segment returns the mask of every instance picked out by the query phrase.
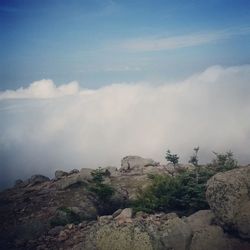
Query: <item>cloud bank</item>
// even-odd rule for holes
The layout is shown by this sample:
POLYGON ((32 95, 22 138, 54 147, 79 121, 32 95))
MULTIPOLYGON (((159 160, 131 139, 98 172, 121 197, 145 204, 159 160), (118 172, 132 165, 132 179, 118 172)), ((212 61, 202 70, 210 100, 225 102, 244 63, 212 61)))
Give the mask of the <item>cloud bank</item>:
POLYGON ((76 82, 63 85, 56 87, 52 80, 43 80, 33 83, 27 88, 22 88, 15 91, 8 91, 0 92, 0 151, 1 173, 0 182, 5 186, 12 184, 15 179, 28 177, 32 174, 40 173, 52 177, 55 170, 60 169, 68 170, 73 168, 92 167, 111 165, 119 166, 122 157, 130 154, 153 158, 164 163, 164 156, 167 149, 179 154, 182 162, 187 162, 194 146, 200 145, 200 158, 202 162, 210 161, 212 157, 212 151, 222 152, 231 149, 242 164, 250 163, 250 65, 243 66, 226 68, 219 66, 211 67, 180 82, 168 83, 158 86, 148 83, 123 83, 109 85, 96 90, 81 89, 76 82))

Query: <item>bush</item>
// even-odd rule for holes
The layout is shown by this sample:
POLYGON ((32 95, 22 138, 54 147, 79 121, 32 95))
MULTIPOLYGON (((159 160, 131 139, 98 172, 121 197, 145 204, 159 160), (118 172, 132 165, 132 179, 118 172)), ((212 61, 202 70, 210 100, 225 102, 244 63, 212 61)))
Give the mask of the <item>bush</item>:
POLYGON ((175 201, 173 199, 177 190, 179 186, 179 184, 176 178, 165 175, 149 175, 149 177, 152 181, 152 183, 149 187, 144 190, 139 190, 137 198, 134 202, 133 206, 134 206, 135 210, 141 210, 147 212, 159 211, 163 211, 166 210, 166 207, 171 207, 175 201))
MULTIPOLYGON (((153 183, 144 190, 138 190, 137 198, 133 203, 134 209, 137 211, 153 212, 158 211, 170 212, 168 211, 181 211, 187 214, 194 212, 201 209, 208 209, 208 204, 205 195, 207 181, 215 174, 219 172, 223 172, 237 167, 237 162, 233 157, 233 153, 230 151, 223 154, 214 153, 217 157, 207 166, 202 166, 198 164, 198 155, 199 147, 196 147, 193 154, 190 158, 190 162, 195 166, 194 170, 185 170, 177 175, 176 176, 160 175, 150 175, 149 177, 153 183)), ((170 151, 167 151, 168 160, 173 162, 176 155, 172 155, 170 151)))
POLYGON ((198 210, 209 208, 205 197, 206 183, 209 178, 215 173, 209 170, 200 168, 199 171, 199 178, 197 183, 196 175, 196 171, 185 171, 176 176, 172 177, 165 175, 151 175, 148 177, 152 180, 152 184, 144 190, 139 190, 137 198, 133 204, 134 208, 138 211, 141 210, 147 212, 159 211, 168 212, 173 210, 178 211, 182 210, 184 212, 189 213, 194 212, 198 210))

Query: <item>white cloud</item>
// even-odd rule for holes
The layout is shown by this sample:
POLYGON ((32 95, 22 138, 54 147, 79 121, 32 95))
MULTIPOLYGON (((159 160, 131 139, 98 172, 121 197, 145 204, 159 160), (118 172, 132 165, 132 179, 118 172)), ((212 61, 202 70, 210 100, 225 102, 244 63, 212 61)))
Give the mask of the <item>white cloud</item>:
POLYGON ((79 84, 76 82, 71 82, 67 84, 56 87, 52 80, 42 79, 44 80, 37 81, 33 83, 27 88, 22 88, 22 87, 16 90, 9 90, 2 92, 0 92, 0 100, 3 99, 16 99, 37 98, 53 98, 76 94, 79 90, 79 84))
POLYGON ((30 87, 13 91, 5 91, 0 94, 0 145, 1 183, 6 183, 20 177, 26 177, 32 174, 40 173, 52 176, 56 169, 66 169, 112 165, 119 166, 120 160, 124 155, 135 154, 152 158, 164 162, 165 151, 169 148, 180 155, 183 162, 187 161, 193 147, 199 145, 201 149, 199 158, 203 161, 211 160, 213 150, 221 152, 232 149, 243 164, 250 161, 249 149, 250 145, 250 65, 226 68, 218 66, 209 68, 203 72, 192 76, 181 82, 169 83, 159 86, 155 86, 149 83, 124 83, 111 85, 95 90, 81 90, 76 83, 56 87, 51 80, 44 80, 31 84, 30 87))
POLYGON ((171 50, 180 48, 191 47, 207 44, 230 38, 237 35, 245 35, 250 33, 250 27, 244 27, 246 28, 230 29, 221 30, 210 32, 206 32, 198 33, 168 37, 139 38, 130 39, 123 42, 117 46, 121 48, 134 51, 150 51, 171 50))

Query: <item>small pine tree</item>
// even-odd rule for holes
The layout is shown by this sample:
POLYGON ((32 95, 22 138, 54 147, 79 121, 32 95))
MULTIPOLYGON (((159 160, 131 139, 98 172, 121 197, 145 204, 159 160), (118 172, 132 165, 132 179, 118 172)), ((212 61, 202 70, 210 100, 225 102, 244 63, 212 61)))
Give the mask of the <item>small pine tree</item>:
POLYGON ((198 146, 193 149, 194 151, 193 155, 191 155, 189 162, 190 163, 194 165, 195 167, 196 177, 196 181, 198 184, 199 178, 199 171, 198 156, 199 146, 198 146))
POLYGON ((173 163, 174 167, 177 163, 178 165, 179 160, 179 156, 176 154, 171 154, 171 151, 169 150, 167 150, 165 158, 166 158, 166 160, 172 163, 173 163))

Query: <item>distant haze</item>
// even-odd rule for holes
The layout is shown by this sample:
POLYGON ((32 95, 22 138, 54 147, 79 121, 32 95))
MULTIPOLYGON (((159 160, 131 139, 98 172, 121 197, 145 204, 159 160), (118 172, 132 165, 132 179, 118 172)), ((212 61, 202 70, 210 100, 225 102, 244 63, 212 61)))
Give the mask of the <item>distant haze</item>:
POLYGON ((154 159, 164 163, 164 156, 167 149, 179 154, 182 162, 187 162, 194 146, 200 145, 200 162, 208 162, 213 158, 212 151, 223 152, 231 149, 240 163, 245 164, 250 162, 250 65, 244 65, 235 67, 226 68, 219 66, 213 66, 180 82, 168 82, 157 86, 149 82, 140 82, 111 84, 94 90, 81 88, 77 82, 73 82, 57 87, 52 80, 42 80, 32 83, 29 87, 0 92, 0 151, 1 173, 0 178, 1 188, 12 184, 16 178, 26 178, 33 174, 39 173, 52 177, 56 169, 69 170, 75 168, 104 166, 111 165, 120 166, 120 159, 127 155, 138 155, 154 159))

